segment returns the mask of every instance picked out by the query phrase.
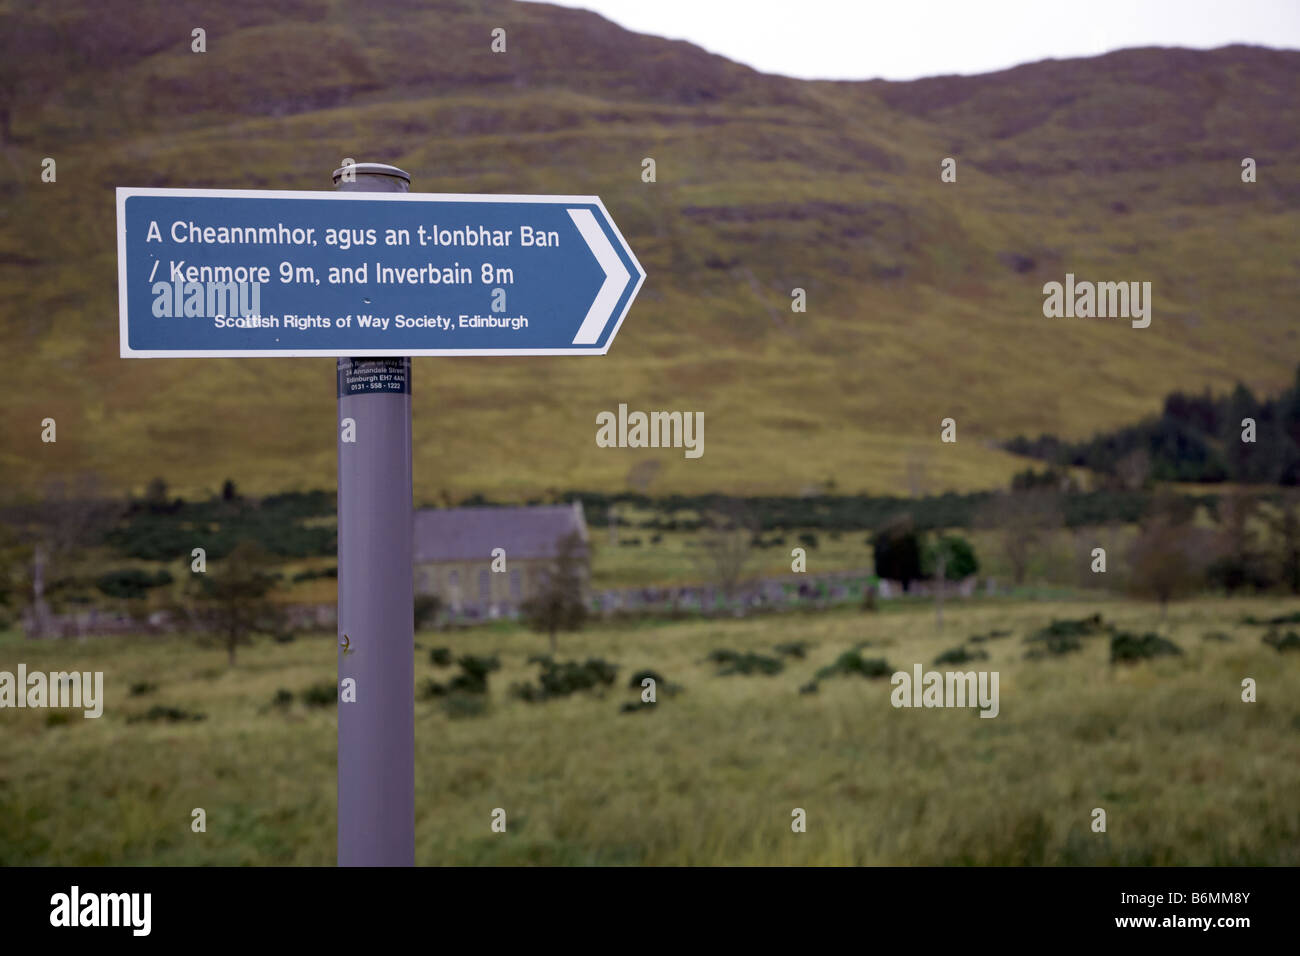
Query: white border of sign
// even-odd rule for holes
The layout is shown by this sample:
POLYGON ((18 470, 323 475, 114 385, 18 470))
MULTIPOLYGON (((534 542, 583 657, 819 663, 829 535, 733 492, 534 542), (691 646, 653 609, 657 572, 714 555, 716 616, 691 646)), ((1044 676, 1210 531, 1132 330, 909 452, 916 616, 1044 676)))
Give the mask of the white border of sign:
POLYGON ((345 357, 472 356, 603 355, 607 353, 646 278, 646 272, 598 196, 490 194, 389 193, 354 191, 321 191, 116 187, 120 346, 120 358, 275 357, 345 357), (598 208, 636 270, 637 281, 603 348, 507 349, 381 349, 356 352, 333 349, 215 350, 134 350, 128 344, 128 303, 126 274, 125 201, 131 196, 154 196, 325 200, 334 201, 509 203, 532 204, 591 204, 598 208))

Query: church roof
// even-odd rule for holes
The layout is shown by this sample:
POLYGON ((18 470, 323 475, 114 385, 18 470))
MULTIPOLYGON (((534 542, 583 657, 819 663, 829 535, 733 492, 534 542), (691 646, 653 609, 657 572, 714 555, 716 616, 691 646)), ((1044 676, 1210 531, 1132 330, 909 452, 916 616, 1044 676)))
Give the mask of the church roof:
POLYGON ((576 531, 585 543, 588 535, 580 501, 571 505, 504 507, 472 507, 448 509, 424 509, 414 512, 414 559, 416 563, 489 560, 494 548, 504 548, 508 560, 547 559, 555 556, 560 539, 576 531))

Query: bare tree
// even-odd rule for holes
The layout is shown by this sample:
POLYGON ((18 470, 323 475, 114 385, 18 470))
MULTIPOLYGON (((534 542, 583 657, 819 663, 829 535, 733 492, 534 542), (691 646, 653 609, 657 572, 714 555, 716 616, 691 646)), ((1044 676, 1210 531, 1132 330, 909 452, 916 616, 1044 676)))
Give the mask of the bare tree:
POLYGON ((199 626, 202 639, 216 633, 227 651, 229 666, 235 667, 237 646, 250 644, 253 634, 283 635, 288 632, 287 617, 282 607, 270 597, 277 585, 277 577, 272 571, 272 559, 268 552, 252 541, 240 542, 230 554, 209 571, 192 576, 190 590, 193 603, 189 609, 191 620, 199 626))
POLYGON ((1047 487, 1016 492, 998 492, 987 501, 977 515, 977 525, 995 533, 998 550, 1010 567, 1016 585, 1023 584, 1032 558, 1049 544, 1052 533, 1065 524, 1058 492, 1047 487))
POLYGON ((1162 620, 1166 615, 1168 603, 1204 584, 1206 568, 1213 549, 1212 533, 1193 525, 1194 505, 1189 499, 1170 491, 1161 491, 1154 499, 1130 552, 1129 590, 1136 595, 1156 600, 1160 603, 1162 620))
POLYGON ((1265 555, 1256 538, 1256 520, 1259 509, 1259 501, 1253 494, 1238 491, 1221 496, 1218 503, 1219 523, 1213 546, 1213 559, 1208 568, 1210 580, 1231 595, 1238 590, 1246 587, 1265 588, 1272 583, 1270 571, 1266 564, 1265 555))
POLYGON ((631 467, 626 474, 626 479, 628 486, 638 493, 643 495, 647 493, 650 486, 658 475, 662 466, 658 459, 644 459, 631 467))
POLYGON ((21 559, 28 569, 27 582, 31 594, 30 637, 41 638, 50 635, 53 629, 53 613, 47 597, 47 586, 67 571, 85 551, 100 544, 106 532, 125 512, 125 502, 109 497, 97 475, 86 472, 70 482, 59 480, 48 482, 38 498, 11 509, 14 535, 22 545, 21 559))
POLYGON ((1115 467, 1115 476, 1121 487, 1127 490, 1140 490, 1145 487, 1151 472, 1151 463, 1149 453, 1144 449, 1139 448, 1117 461, 1115 467))
POLYGON ((746 581, 746 572, 754 556, 753 540, 758 529, 757 520, 743 504, 735 499, 727 498, 717 503, 704 516, 704 527, 698 540, 694 558, 698 571, 719 588, 728 604, 737 597, 746 581))
POLYGON ((914 449, 907 454, 905 465, 905 480, 910 498, 917 498, 923 497, 928 493, 930 486, 929 474, 930 454, 928 450, 914 449))
POLYGON ((1278 570, 1281 581, 1294 594, 1300 594, 1300 496, 1294 490, 1283 493, 1276 510, 1269 520, 1270 531, 1277 543, 1278 551, 1278 570))
POLYGON ((587 619, 586 584, 588 571, 586 543, 577 531, 568 534, 557 542, 555 554, 546 567, 538 591, 522 604, 521 610, 529 627, 536 632, 549 634, 551 654, 557 653, 557 635, 558 631, 577 631, 584 625, 587 619))

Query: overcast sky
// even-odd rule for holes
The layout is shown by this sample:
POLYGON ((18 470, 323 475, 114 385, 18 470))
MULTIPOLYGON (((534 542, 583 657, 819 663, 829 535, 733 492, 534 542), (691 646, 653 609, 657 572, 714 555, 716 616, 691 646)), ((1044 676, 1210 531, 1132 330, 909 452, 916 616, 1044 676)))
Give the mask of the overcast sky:
POLYGON ((952 73, 981 73, 1047 58, 1072 58, 1138 46, 1175 46, 1209 48, 1237 42, 1300 49, 1300 0, 547 0, 561 5, 593 10, 633 31, 684 40, 766 72, 802 78, 867 79, 871 78, 906 79, 952 73))

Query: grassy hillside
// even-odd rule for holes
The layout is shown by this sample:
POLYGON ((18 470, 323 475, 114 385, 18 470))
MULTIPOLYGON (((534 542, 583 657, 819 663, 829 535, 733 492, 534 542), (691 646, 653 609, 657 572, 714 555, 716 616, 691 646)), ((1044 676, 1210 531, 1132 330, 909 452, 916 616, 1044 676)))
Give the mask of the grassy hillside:
POLYGON ((0 148, 0 338, 7 357, 0 476, 21 487, 48 475, 92 468, 123 489, 164 473, 182 493, 214 489, 229 475, 252 492, 332 486, 335 473, 333 360, 125 360, 118 358, 113 186, 325 188, 343 157, 400 164, 419 190, 600 194, 649 275, 611 353, 603 358, 415 360, 416 495, 523 497, 559 487, 624 488, 629 467, 652 456, 664 464, 653 490, 794 493, 830 478, 844 491, 903 492, 922 475, 926 491, 999 485, 1024 463, 991 446, 1018 433, 1080 438, 1156 411, 1167 391, 1244 383, 1270 394, 1288 384, 1297 359, 1300 109, 1292 96, 1300 54, 1234 46, 1214 51, 1130 50, 1085 60, 1039 63, 984 76, 887 83, 806 82, 762 75, 686 44, 631 34, 588 12, 500 1, 227 3, 217 9, 78 0, 40 7, 0 0, 0 99, 11 105, 11 139, 0 148), (1123 321, 1044 319, 1041 286, 1071 270, 1081 278, 1153 282, 1153 325, 1137 331, 1123 321), (705 412, 705 454, 596 448, 595 414, 618 406, 705 412), (939 421, 957 418, 958 444, 939 444, 939 421), (1240 183, 1240 157, 1258 160, 1259 183, 1240 183), (958 183, 939 182, 940 160, 958 159, 958 183), (507 28, 508 53, 490 53, 490 31, 507 28), (190 53, 190 30, 206 28, 208 53, 190 53), (808 313, 790 312, 792 288, 808 291, 808 313), (40 182, 42 158, 57 159, 57 183, 40 182), (58 443, 42 444, 40 421, 58 421, 58 443), (656 159, 658 182, 641 182, 641 160, 656 159))
MULTIPOLYGON (((507 694, 511 683, 537 680, 526 658, 545 649, 545 638, 514 628, 417 635, 416 683, 449 677, 429 661, 432 647, 450 646, 455 654, 500 655, 501 669, 489 677, 486 708, 445 709, 441 698, 416 701, 416 861, 421 864, 526 863, 765 864, 1296 865, 1300 834, 1294 794, 1300 783, 1300 661, 1260 642, 1265 629, 1238 622, 1294 611, 1294 602, 1219 600, 1176 605, 1162 624, 1154 607, 1132 604, 973 604, 949 607, 942 635, 928 609, 899 607, 873 615, 849 612, 629 628, 598 627, 561 638, 561 659, 601 657, 620 669, 608 692, 528 704, 507 694), (815 694, 798 693, 819 669, 864 640, 863 657, 883 657, 893 669, 999 670, 999 718, 979 719, 970 710, 894 709, 888 679, 824 678, 815 694), (1133 664, 1110 664, 1106 636, 1084 637, 1079 652, 1028 660, 1022 638, 1056 618, 1078 618, 1098 611, 1127 631, 1159 630, 1184 653, 1133 664), (704 657, 717 648, 772 656, 774 645, 792 640, 810 645, 776 676, 722 676, 704 657), (683 691, 659 694, 653 710, 620 714, 639 694, 626 683, 641 668, 651 668, 683 691), (933 667, 935 657, 959 644, 990 657, 961 667, 933 667), (1240 685, 1246 675, 1258 681, 1258 703, 1242 703, 1240 685), (795 807, 807 811, 807 833, 790 832, 795 807), (1089 829, 1097 807, 1107 810, 1106 834, 1089 829), (506 834, 489 829, 497 807, 507 811, 506 834), (975 642, 995 629, 1013 633, 975 642)), ((227 670, 223 653, 175 638, 30 643, 0 636, 0 670, 104 670, 105 705, 99 720, 51 710, 10 710, 0 745, 0 865, 330 864, 335 857, 335 648, 331 637, 255 645, 227 670), (207 832, 189 829, 195 807, 206 810, 207 832), (309 705, 303 692, 322 686, 322 704, 309 705), (282 688, 293 702, 272 703, 282 688)))

